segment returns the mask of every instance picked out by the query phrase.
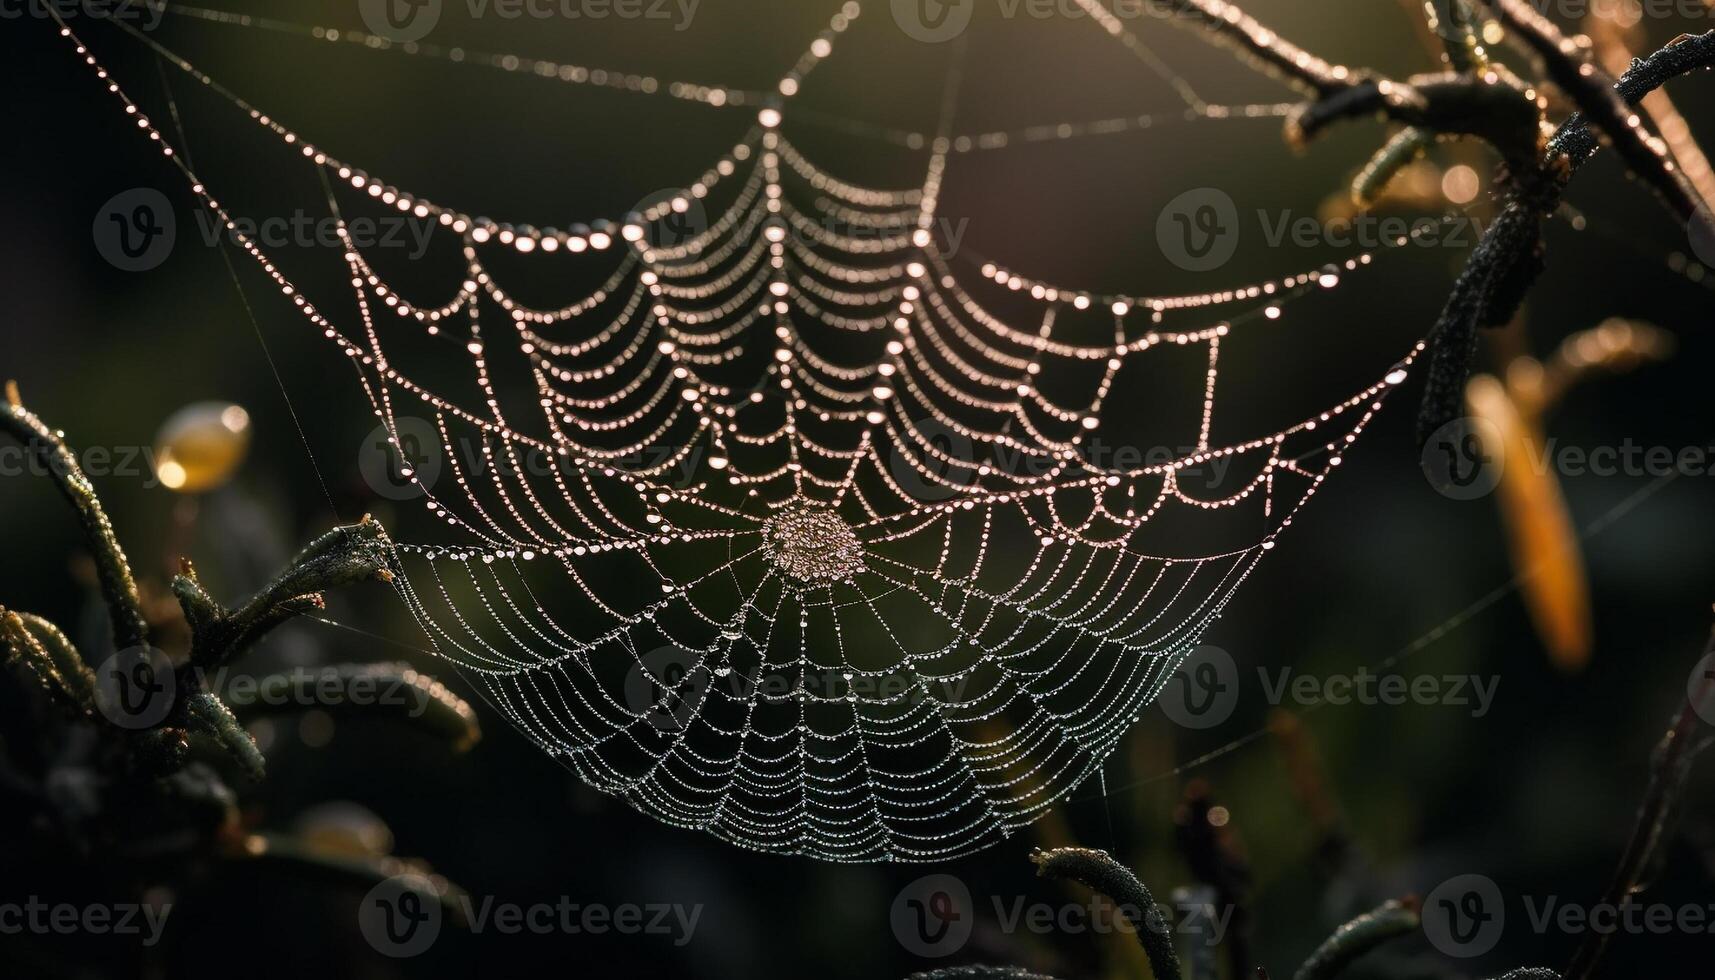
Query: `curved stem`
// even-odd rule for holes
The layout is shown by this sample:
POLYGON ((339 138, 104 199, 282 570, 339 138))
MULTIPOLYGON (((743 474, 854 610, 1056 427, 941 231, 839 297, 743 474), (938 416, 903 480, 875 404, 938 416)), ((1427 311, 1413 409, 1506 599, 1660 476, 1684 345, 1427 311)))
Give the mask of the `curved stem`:
POLYGON ((1418 931, 1421 921, 1416 902, 1390 900, 1377 908, 1342 925, 1307 959, 1294 976, 1294 980, 1333 980, 1352 962, 1366 953, 1392 939, 1418 931))
MULTIPOLYGON (((1710 696, 1715 687, 1715 671, 1699 683, 1695 694, 1689 695, 1653 754, 1649 784, 1630 839, 1602 902, 1616 909, 1623 907, 1637 890, 1667 830, 1695 755, 1708 746, 1712 737, 1695 707, 1710 696)), ((1586 980, 1593 975, 1611 937, 1607 931, 1595 930, 1585 936, 1565 974, 1567 980, 1586 980)), ((1715 654, 1714 632, 1700 662, 1715 654)))
POLYGON ((1076 847, 1064 847, 1031 855, 1041 876, 1057 879, 1071 878, 1113 900, 1122 916, 1131 924, 1145 952, 1156 980, 1179 980, 1180 969, 1168 920, 1148 889, 1133 873, 1102 851, 1076 847))
POLYGON ((39 417, 22 406, 15 382, 6 383, 6 397, 0 404, 0 430, 9 434, 34 455, 76 511, 95 558, 99 581, 110 615, 117 650, 147 646, 150 635, 127 558, 90 480, 66 445, 61 434, 48 428, 39 417))

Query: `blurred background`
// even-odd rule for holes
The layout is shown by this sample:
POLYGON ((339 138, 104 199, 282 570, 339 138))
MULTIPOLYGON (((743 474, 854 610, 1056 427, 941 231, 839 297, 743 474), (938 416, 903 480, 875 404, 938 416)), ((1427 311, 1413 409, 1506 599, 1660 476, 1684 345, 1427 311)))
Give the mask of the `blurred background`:
MULTIPOLYGON (((0 957, 51 975, 446 976, 573 968, 602 975, 887 977, 931 966, 897 937, 889 909, 925 873, 954 874, 973 895, 971 938, 945 963, 1014 963, 1065 976, 1142 976, 1129 936, 1008 931, 995 904, 1081 902, 1081 894, 1035 878, 1031 848, 1072 842, 1111 850, 1162 894, 1214 875, 1242 886, 1251 959, 1282 977, 1339 922, 1379 901, 1480 872, 1508 895, 1508 926, 1494 950, 1461 960, 1415 938, 1353 968, 1354 977, 1488 977, 1520 964, 1563 964, 1580 936, 1530 926, 1524 901, 1596 902, 1614 867, 1648 776, 1648 755, 1680 703, 1710 626, 1714 482, 1703 473, 1565 473, 1533 481, 1511 466, 1499 492, 1461 501, 1435 490, 1412 435, 1416 382, 1390 406, 1206 637, 1237 661, 1242 691, 1231 719, 1202 732, 1146 716, 1103 774, 1025 835, 946 866, 843 866, 753 853, 659 824, 589 789, 515 733, 440 660, 392 592, 378 585, 333 596, 328 617, 353 629, 300 622, 279 633, 256 655, 277 666, 404 658, 471 698, 485 738, 466 754, 410 731, 311 714, 265 725, 270 777, 240 793, 254 827, 323 831, 424 861, 471 894, 504 903, 670 904, 701 909, 689 942, 662 935, 514 935, 446 929, 427 956, 389 960, 366 945, 352 911, 362 894, 215 861, 176 887, 165 938, 146 952, 109 938, 61 961, 0 935, 0 957), (1494 679, 1494 705, 1271 706, 1255 669, 1348 677, 1404 653, 1398 673, 1494 679)), ((7 126, 0 246, 0 374, 79 449, 158 446, 168 417, 193 402, 242 405, 247 452, 207 487, 179 487, 145 461, 94 478, 141 578, 156 597, 184 554, 223 599, 252 591, 316 533, 372 512, 391 528, 399 507, 362 476, 376 420, 343 365, 247 258, 206 243, 188 189, 41 17, 20 14, 0 34, 7 126), (104 203, 137 187, 161 190, 180 228, 172 252, 147 272, 116 269, 96 246, 104 203)), ((1349 208, 1345 188, 1386 130, 1354 123, 1295 153, 1276 119, 1178 122, 1184 104, 1159 74, 1082 16, 972 0, 962 43, 922 43, 885 4, 871 3, 792 102, 784 129, 815 161, 860 185, 918 184, 925 152, 817 123, 808 111, 908 131, 933 131, 952 50, 967 45, 953 131, 967 133, 1159 113, 1154 127, 952 155, 940 213, 963 222, 963 248, 1038 279, 1099 291, 1184 294, 1302 272, 1351 254, 1328 243, 1270 243, 1250 215, 1328 216, 1349 208), (1219 271, 1186 273, 1162 253, 1157 220, 1172 199, 1207 186, 1232 196, 1247 232, 1219 271)), ((752 109, 723 109, 169 15, 139 27, 330 153, 461 211, 554 224, 625 212, 653 193, 691 180, 750 126, 752 109)), ((1582 172, 1549 236, 1549 268, 1516 325, 1486 336, 1479 366, 1501 378, 1472 399, 1477 413, 1576 448, 1715 446, 1708 375, 1712 286, 1683 230, 1606 155, 1582 172), (1551 400, 1527 356, 1581 383, 1551 400)), ((506 18, 448 1, 430 42, 769 90, 834 11, 806 0, 708 0, 657 19, 506 18)), ((1365 273, 1291 307, 1289 340, 1224 350, 1223 405, 1258 434, 1291 421, 1266 405, 1316 403, 1376 377, 1432 324, 1466 248, 1388 248, 1365 273)), ((237 214, 321 214, 314 172, 241 115, 112 25, 86 17, 75 25, 100 59, 158 120, 168 77, 201 174, 237 214)), ((98 648, 104 627, 75 523, 47 480, 11 469, 0 480, 0 603, 46 615, 98 648)), ((1249 12, 1324 57, 1404 76, 1439 64, 1413 2, 1251 0, 1249 12)), ((1715 773, 1692 773, 1683 818, 1647 900, 1675 907, 1715 903, 1715 773)), ((1211 103, 1281 102, 1289 92, 1187 32, 1149 18, 1130 26, 1211 103)), ((1381 207, 1399 215, 1491 214, 1483 150, 1444 144, 1381 207)), ((1692 976, 1708 936, 1676 930, 1616 938, 1607 976, 1692 976)), ((1561 25, 1652 50, 1679 33, 1715 27, 1699 3, 1667 17, 1595 3, 1616 31, 1566 15, 1561 25)), ((344 29, 365 27, 356 0, 224 1, 222 9, 344 29)), ((1693 134, 1715 134, 1715 91, 1699 76, 1671 88, 1693 134)), ((68 853, 65 874, 26 886, 71 894, 102 875, 68 853)))

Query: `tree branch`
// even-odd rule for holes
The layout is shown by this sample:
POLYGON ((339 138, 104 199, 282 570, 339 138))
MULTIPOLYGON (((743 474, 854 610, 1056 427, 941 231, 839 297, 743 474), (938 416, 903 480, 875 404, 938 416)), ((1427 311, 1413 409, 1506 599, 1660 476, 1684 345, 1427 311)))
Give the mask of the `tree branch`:
MULTIPOLYGON (((1513 178, 1506 205, 1473 252, 1447 300, 1430 336, 1434 347, 1417 425, 1419 441, 1426 441, 1436 430, 1460 414, 1464 387, 1476 349, 1478 327, 1507 323, 1542 270, 1541 223, 1559 206, 1573 174, 1598 150, 1600 127, 1581 112, 1568 119, 1549 142, 1542 164, 1513 178)), ((1628 107, 1672 79, 1715 63, 1715 32, 1682 37, 1635 64, 1612 86, 1617 97, 1628 107)), ((1707 220, 1708 212, 1703 212, 1697 220, 1707 220)))
POLYGON ((1626 165, 1654 188, 1682 220, 1690 221, 1709 206, 1644 127, 1640 118, 1630 107, 1639 99, 1624 99, 1616 89, 1617 82, 1593 61, 1585 49, 1561 33, 1555 25, 1523 0, 1482 0, 1496 12, 1511 39, 1541 62, 1548 78, 1576 104, 1585 118, 1611 143, 1626 165))

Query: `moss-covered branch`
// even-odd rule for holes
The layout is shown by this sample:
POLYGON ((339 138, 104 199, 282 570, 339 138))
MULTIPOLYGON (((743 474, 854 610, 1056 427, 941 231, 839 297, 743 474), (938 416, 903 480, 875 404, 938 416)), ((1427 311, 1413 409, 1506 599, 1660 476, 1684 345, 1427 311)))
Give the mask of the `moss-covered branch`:
POLYGON ((50 429, 41 419, 22 405, 16 382, 6 382, 4 402, 0 402, 0 429, 20 442, 38 461, 76 512, 95 560, 99 580, 110 615, 116 648, 121 649, 144 647, 149 643, 149 634, 137 588, 126 556, 92 484, 65 443, 63 433, 50 429))
POLYGON ((1134 873, 1120 864, 1105 852, 1085 848, 1067 847, 1037 852, 1031 856, 1040 875, 1047 878, 1074 880, 1114 901, 1120 913, 1133 928, 1147 957, 1156 980, 1175 980, 1181 975, 1168 918, 1157 904, 1149 890, 1134 873))
POLYGON ((1294 980, 1332 980, 1357 958, 1392 939, 1417 932, 1422 924, 1416 901, 1390 901, 1342 925, 1310 955, 1294 976, 1294 980))
POLYGON ((95 677, 70 643, 58 629, 40 618, 0 608, 0 650, 7 665, 20 667, 34 677, 56 705, 74 714, 87 715, 94 706, 95 677))
POLYGON ((214 668, 230 662, 279 625, 295 617, 323 609, 325 590, 369 580, 391 581, 391 545, 382 526, 367 515, 360 523, 330 530, 301 551, 276 579, 237 609, 226 609, 206 592, 189 560, 181 561, 181 573, 173 579, 172 588, 192 629, 192 664, 202 668, 214 668))

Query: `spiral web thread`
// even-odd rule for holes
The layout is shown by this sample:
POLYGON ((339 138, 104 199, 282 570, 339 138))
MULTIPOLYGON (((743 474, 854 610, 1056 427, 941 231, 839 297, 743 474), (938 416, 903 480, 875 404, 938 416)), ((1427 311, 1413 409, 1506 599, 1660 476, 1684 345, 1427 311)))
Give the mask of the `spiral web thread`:
MULTIPOLYGON (((399 590, 440 653, 477 679, 516 727, 587 782, 670 824, 704 830, 746 847, 848 861, 946 859, 980 849, 1027 825, 1098 770, 1259 561, 1325 480, 1418 355, 1415 347, 1381 379, 1312 417, 1261 437, 1221 442, 1215 422, 1221 347, 1262 316, 1257 308, 1200 328, 1168 329, 1169 316, 1212 317, 1222 306, 1282 304, 1368 266, 1370 253, 1328 268, 1222 292, 1172 297, 1102 296, 1052 286, 985 263, 979 273, 1034 313, 1004 316, 977 298, 935 240, 935 213, 954 137, 933 138, 921 187, 886 190, 859 186, 819 169, 782 134, 785 98, 764 99, 755 126, 695 183, 639 214, 561 232, 476 218, 402 191, 328 155, 146 36, 143 40, 337 182, 458 235, 467 271, 449 300, 420 304, 388 284, 338 221, 358 314, 355 331, 337 327, 239 227, 172 146, 62 22, 62 33, 300 313, 347 357, 428 511, 458 543, 397 545, 399 590), (1197 350, 1206 366, 1194 450, 1147 466, 1106 465, 1091 445, 1120 372, 1164 349, 1197 350), (558 309, 531 309, 502 288, 483 256, 493 249, 617 256, 602 286, 558 309), (1217 512, 1249 514, 1246 541, 1211 554, 1149 554, 1138 542, 1149 527, 1194 523, 1217 512), (438 395, 391 355, 407 334, 460 352, 480 399, 438 395), (1221 460, 1248 465, 1251 477, 1209 499, 1186 491, 1186 475, 1221 460), (502 357, 534 382, 526 423, 494 375, 502 357), (731 203, 695 232, 663 234, 721 190, 731 203), (399 438, 411 411, 431 419, 439 451, 399 438), (430 455, 448 469, 433 485, 417 475, 430 455), (457 451, 466 439, 480 445, 481 467, 457 451)), ((788 98, 858 14, 848 3, 779 85, 788 98)), ((717 105, 738 101, 713 87, 651 81, 627 86, 717 105)), ((1187 105, 1203 118, 1232 117, 1186 89, 1187 105)))

